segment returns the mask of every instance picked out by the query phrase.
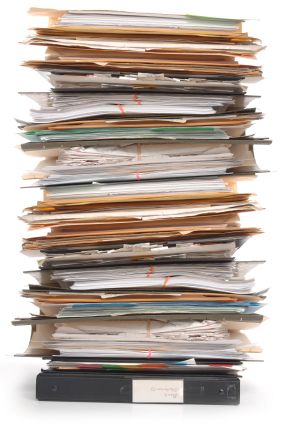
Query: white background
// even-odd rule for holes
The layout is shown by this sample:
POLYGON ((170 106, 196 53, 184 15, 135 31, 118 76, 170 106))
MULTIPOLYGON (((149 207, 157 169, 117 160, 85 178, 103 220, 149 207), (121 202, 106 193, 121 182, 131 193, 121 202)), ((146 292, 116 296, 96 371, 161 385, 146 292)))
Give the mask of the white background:
POLYGON ((1 422, 5 414, 6 422, 37 423, 114 423, 150 423, 156 421, 162 423, 246 423, 252 420, 258 424, 272 419, 280 422, 282 389, 282 305, 281 301, 283 280, 280 265, 282 258, 281 235, 282 175, 282 81, 282 15, 279 1, 226 0, 190 1, 146 0, 140 1, 109 1, 105 0, 43 1, 7 0, 1 4, 1 33, 0 126, 1 192, 0 197, 1 227, 0 240, 1 256, 1 288, 0 311, 1 315, 0 350, 0 404, 1 422), (241 405, 237 407, 184 405, 153 405, 72 403, 42 403, 35 400, 35 378, 42 365, 42 359, 14 358, 13 354, 25 350, 29 337, 29 328, 13 328, 10 323, 15 316, 26 316, 32 307, 18 295, 25 282, 21 270, 34 268, 20 252, 22 235, 26 229, 17 218, 23 207, 30 203, 31 193, 26 189, 19 190, 21 173, 31 167, 30 161, 15 147, 21 142, 14 119, 17 115, 20 100, 16 92, 40 89, 42 82, 36 73, 18 66, 24 57, 32 57, 32 48, 18 44, 27 33, 27 28, 33 26, 34 22, 26 13, 30 6, 66 9, 111 9, 171 13, 188 13, 201 15, 246 18, 255 18, 260 21, 250 21, 248 27, 250 33, 260 37, 268 48, 258 58, 264 66, 264 79, 255 90, 263 95, 259 107, 266 115, 264 121, 257 125, 257 135, 270 137, 273 141, 273 146, 259 147, 256 151, 259 164, 273 172, 258 179, 258 185, 261 203, 268 209, 260 214, 260 220, 266 234, 248 243, 241 253, 241 258, 267 259, 267 264, 259 276, 271 288, 268 298, 270 306, 263 311, 269 317, 260 330, 250 335, 251 339, 262 342, 265 352, 265 363, 250 364, 242 380, 241 405), (277 417, 271 418, 274 413, 277 417))

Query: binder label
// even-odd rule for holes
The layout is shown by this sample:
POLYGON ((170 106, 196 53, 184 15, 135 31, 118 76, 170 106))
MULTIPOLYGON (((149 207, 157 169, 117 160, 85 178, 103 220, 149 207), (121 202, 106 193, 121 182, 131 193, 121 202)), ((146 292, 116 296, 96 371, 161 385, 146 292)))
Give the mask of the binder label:
POLYGON ((184 403, 184 381, 181 379, 134 379, 132 383, 132 402, 135 403, 184 403))

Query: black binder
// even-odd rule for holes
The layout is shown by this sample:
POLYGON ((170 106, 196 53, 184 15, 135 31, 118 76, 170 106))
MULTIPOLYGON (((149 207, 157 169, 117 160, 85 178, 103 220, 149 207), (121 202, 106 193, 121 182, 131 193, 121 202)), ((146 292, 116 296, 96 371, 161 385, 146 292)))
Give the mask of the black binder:
POLYGON ((226 405, 238 405, 240 401, 240 381, 238 377, 227 375, 197 375, 146 373, 147 374, 110 372, 52 371, 43 371, 37 376, 36 389, 36 396, 39 401, 75 401, 98 402, 145 403, 221 404, 226 405))

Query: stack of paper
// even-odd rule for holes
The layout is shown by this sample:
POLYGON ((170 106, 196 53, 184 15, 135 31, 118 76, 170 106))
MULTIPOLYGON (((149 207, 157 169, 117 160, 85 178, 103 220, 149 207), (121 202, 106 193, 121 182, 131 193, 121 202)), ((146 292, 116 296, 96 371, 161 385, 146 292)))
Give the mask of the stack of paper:
POLYGON ((242 31, 242 20, 209 18, 195 16, 136 13, 109 11, 64 11, 33 9, 31 13, 49 16, 49 27, 35 28, 25 43, 46 46, 45 60, 30 60, 23 64, 41 72, 51 85, 49 93, 23 93, 36 103, 27 116, 18 120, 24 139, 22 151, 42 158, 35 170, 26 171, 24 185, 42 188, 44 198, 26 208, 21 219, 27 223, 31 232, 23 241, 23 250, 27 254, 39 256, 39 269, 26 271, 31 278, 29 287, 21 295, 32 300, 38 308, 38 315, 15 320, 14 324, 31 324, 34 331, 26 355, 50 357, 49 368, 53 370, 101 370, 186 372, 236 374, 243 369, 242 361, 258 359, 259 348, 249 341, 244 332, 262 322, 263 317, 259 312, 264 303, 267 287, 259 287, 251 271, 261 263, 254 261, 235 261, 234 254, 249 237, 258 234, 261 229, 243 225, 240 216, 260 210, 253 192, 239 188, 238 182, 250 179, 259 171, 253 153, 254 144, 270 144, 270 139, 252 136, 248 128, 263 115, 253 106, 258 97, 249 93, 249 82, 261 78, 261 70, 254 57, 262 48, 260 41, 242 31))

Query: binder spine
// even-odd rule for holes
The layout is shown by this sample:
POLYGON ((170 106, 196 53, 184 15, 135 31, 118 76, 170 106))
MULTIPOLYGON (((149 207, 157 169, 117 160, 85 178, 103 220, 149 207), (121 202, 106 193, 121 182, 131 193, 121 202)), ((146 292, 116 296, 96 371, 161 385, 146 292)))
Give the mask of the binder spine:
POLYGON ((171 403, 225 405, 238 405, 240 402, 240 381, 238 377, 232 376, 208 376, 202 375, 196 376, 172 375, 174 376, 138 375, 120 375, 112 373, 109 375, 94 373, 80 372, 61 372, 43 371, 37 376, 36 387, 36 398, 41 401, 115 402, 116 403, 171 403))

